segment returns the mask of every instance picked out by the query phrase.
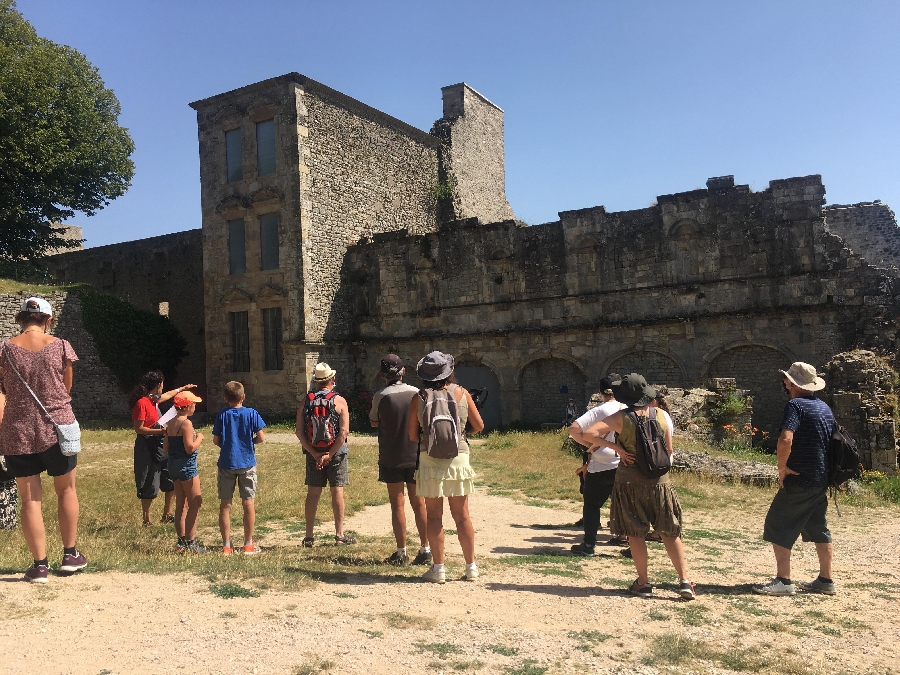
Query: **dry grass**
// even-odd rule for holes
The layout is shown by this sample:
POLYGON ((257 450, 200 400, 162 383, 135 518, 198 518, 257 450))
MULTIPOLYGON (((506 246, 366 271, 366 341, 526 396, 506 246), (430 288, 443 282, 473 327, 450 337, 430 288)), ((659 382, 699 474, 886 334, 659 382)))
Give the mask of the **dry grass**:
POLYGON ((15 293, 44 294, 55 292, 63 292, 71 289, 69 286, 52 286, 23 282, 12 279, 4 278, 0 278, 0 293, 8 294, 15 293))

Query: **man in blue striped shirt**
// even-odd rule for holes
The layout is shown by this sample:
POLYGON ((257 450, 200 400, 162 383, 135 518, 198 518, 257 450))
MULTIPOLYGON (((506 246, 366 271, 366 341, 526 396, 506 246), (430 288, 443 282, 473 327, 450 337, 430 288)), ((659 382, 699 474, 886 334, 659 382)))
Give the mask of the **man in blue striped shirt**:
POLYGON ((831 408, 813 394, 827 386, 811 365, 796 361, 788 371, 779 371, 783 377, 783 386, 790 399, 786 405, 777 446, 779 489, 767 514, 764 527, 764 539, 772 544, 776 561, 776 576, 769 584, 753 588, 755 592, 767 595, 794 595, 795 587, 791 580, 791 550, 799 535, 805 541, 815 543, 819 564, 819 575, 815 580, 798 584, 802 590, 833 595, 835 591, 831 570, 833 550, 831 534, 827 525, 828 448, 836 424, 831 408))

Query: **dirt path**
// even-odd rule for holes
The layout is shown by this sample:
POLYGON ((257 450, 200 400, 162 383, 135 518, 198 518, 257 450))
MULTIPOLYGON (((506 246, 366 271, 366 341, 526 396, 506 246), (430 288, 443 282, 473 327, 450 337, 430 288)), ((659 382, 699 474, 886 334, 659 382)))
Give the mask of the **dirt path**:
MULTIPOLYGON (((542 557, 542 553, 563 551, 579 539, 577 531, 563 526, 577 518, 573 510, 544 508, 479 492, 470 501, 483 577, 475 583, 453 580, 442 586, 394 577, 353 576, 341 583, 318 582, 295 592, 265 591, 257 598, 222 599, 213 595, 204 577, 103 573, 53 578, 44 588, 19 582, 18 577, 0 577, 0 672, 9 673, 308 673, 330 662, 331 673, 464 672, 505 673, 663 672, 649 645, 654 635, 684 634, 746 659, 778 642, 796 653, 780 653, 787 663, 803 661, 819 672, 886 672, 894 666, 900 634, 895 618, 900 588, 896 564, 900 554, 900 524, 877 511, 836 522, 837 572, 843 593, 835 597, 766 598, 747 594, 748 586, 771 574, 772 556, 758 534, 762 513, 749 512, 723 523, 687 515, 689 531, 715 530, 721 536, 685 540, 701 595, 695 603, 678 601, 661 547, 652 548, 652 571, 663 583, 650 602, 626 595, 623 590, 634 578, 633 566, 612 547, 590 560, 542 557)), ((389 508, 367 508, 349 520, 348 527, 363 535, 390 534, 389 508)), ((808 578, 816 568, 813 548, 803 544, 795 557, 795 577, 808 578)), ((451 578, 463 572, 458 546, 448 534, 451 578)), ((713 655, 708 664, 686 663, 711 672, 726 672, 713 655)))

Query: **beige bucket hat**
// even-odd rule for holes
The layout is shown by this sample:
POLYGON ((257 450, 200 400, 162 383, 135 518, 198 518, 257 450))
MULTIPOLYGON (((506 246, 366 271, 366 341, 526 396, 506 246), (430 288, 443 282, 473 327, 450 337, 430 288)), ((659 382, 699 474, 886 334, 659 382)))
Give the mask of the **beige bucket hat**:
POLYGON ((823 378, 819 377, 815 369, 812 365, 802 362, 794 362, 787 371, 781 370, 778 371, 792 382, 796 386, 804 390, 813 392, 821 390, 825 388, 826 384, 823 378))
POLYGON ((314 372, 314 381, 319 382, 326 382, 336 375, 336 371, 325 362, 321 362, 316 364, 314 372))

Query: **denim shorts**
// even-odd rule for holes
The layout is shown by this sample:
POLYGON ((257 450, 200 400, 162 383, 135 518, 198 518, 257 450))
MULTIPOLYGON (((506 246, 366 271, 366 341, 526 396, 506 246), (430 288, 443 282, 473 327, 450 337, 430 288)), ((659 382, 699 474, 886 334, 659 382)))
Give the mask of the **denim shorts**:
POLYGON ((826 516, 828 503, 827 488, 797 485, 788 480, 784 488, 780 488, 774 498, 766 517, 764 527, 764 540, 790 550, 800 535, 805 542, 832 543, 832 536, 828 528, 826 516))
POLYGON ((193 453, 184 459, 180 457, 176 458, 169 457, 168 462, 168 469, 169 477, 174 481, 187 481, 199 475, 197 463, 197 453, 193 453))

